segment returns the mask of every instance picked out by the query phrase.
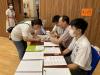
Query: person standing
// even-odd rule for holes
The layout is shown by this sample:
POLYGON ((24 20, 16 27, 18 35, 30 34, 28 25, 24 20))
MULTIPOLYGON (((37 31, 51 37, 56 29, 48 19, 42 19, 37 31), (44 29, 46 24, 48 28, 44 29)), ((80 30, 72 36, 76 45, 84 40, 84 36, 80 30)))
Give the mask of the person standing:
POLYGON ((37 19, 38 20, 31 20, 31 22, 29 23, 25 22, 20 24, 17 24, 13 29, 11 33, 11 38, 16 47, 18 51, 20 60, 22 60, 23 57, 27 47, 27 41, 28 41, 31 42, 29 41, 34 42, 42 40, 41 39, 33 33, 35 33, 35 29, 36 31, 38 26, 39 27, 38 31, 40 31, 41 25, 42 25, 41 20, 37 19))
POLYGON ((13 8, 13 4, 10 3, 7 10, 6 11, 6 17, 7 15, 6 22, 6 30, 9 34, 10 32, 7 30, 11 27, 14 27, 15 25, 15 12, 13 8))

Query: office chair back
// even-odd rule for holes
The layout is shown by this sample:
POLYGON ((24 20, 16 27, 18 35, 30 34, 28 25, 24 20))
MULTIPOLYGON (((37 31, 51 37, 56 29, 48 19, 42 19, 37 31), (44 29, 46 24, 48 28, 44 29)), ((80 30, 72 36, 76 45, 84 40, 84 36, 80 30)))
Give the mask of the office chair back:
POLYGON ((88 70, 88 75, 92 75, 92 74, 96 67, 100 59, 100 56, 95 48, 91 47, 92 56, 92 60, 91 65, 92 68, 89 72, 88 70))

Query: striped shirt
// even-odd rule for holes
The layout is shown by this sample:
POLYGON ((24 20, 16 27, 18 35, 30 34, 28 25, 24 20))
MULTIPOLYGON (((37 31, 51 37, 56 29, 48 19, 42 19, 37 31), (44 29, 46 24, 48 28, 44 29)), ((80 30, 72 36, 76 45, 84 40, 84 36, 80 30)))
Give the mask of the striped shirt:
POLYGON ((62 44, 66 49, 68 47, 72 40, 72 38, 69 33, 70 26, 68 26, 65 30, 64 32, 59 39, 61 45, 62 44))

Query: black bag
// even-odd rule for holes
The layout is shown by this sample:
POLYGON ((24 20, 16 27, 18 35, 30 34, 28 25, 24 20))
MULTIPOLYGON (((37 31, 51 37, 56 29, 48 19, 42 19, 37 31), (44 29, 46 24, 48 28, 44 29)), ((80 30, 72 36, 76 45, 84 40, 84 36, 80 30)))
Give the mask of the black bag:
POLYGON ((6 30, 10 33, 11 33, 14 27, 10 27, 6 30))

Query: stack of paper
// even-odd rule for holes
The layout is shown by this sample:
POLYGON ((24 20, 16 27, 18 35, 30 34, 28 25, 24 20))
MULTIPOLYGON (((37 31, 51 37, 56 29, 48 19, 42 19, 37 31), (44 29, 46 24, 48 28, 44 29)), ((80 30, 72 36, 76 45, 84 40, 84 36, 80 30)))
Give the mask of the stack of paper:
POLYGON ((60 48, 58 47, 45 47, 44 54, 53 54, 58 53, 56 54, 61 54, 60 48))
POLYGON ((42 72, 38 73, 33 72, 35 73, 27 73, 21 72, 23 73, 18 72, 20 73, 15 73, 15 75, 42 75, 42 72))
POLYGON ((36 50, 43 51, 44 50, 44 46, 42 45, 37 45, 36 48, 36 50))
POLYGON ((17 69, 17 72, 42 72, 43 66, 43 60, 34 60, 32 61, 21 61, 17 69))
POLYGON ((44 59, 44 53, 42 52, 25 52, 23 59, 23 60, 28 59, 44 59))
POLYGON ((54 74, 59 75, 71 75, 70 70, 67 68, 44 68, 44 73, 43 71, 44 75, 56 75, 54 74))
POLYGON ((55 44, 51 42, 44 42, 44 46, 60 46, 57 44, 55 44))
POLYGON ((62 65, 67 65, 67 64, 63 56, 48 56, 44 57, 44 66, 49 66, 62 65))
POLYGON ((40 52, 44 50, 44 46, 42 45, 28 45, 26 51, 29 52, 40 52))

